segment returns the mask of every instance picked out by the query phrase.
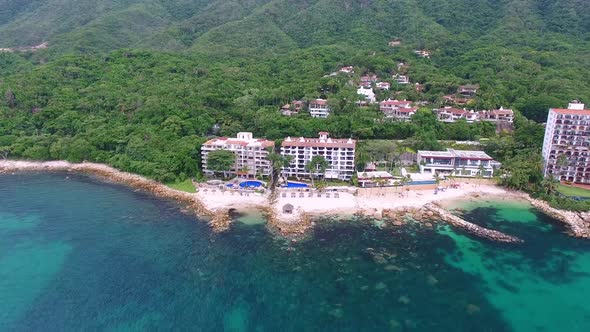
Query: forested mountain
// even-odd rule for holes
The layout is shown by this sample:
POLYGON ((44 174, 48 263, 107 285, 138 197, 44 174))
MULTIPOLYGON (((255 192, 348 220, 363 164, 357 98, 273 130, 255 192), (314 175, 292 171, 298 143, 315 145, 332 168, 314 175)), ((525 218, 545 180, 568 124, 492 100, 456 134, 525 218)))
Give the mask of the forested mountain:
POLYGON ((424 84, 422 94, 411 88, 398 87, 389 93, 379 93, 380 98, 405 98, 436 103, 460 84, 475 83, 482 85, 472 108, 513 107, 532 119, 542 122, 549 106, 563 106, 574 98, 590 103, 590 6, 581 0, 134 0, 2 0, 0 15, 0 48, 24 47, 48 42, 48 48, 34 52, 0 52, 0 149, 15 157, 45 159, 96 160, 165 180, 198 173, 199 144, 218 123, 222 134, 230 135, 242 129, 274 139, 290 135, 311 135, 324 128, 337 136, 363 138, 417 138, 416 142, 438 138, 471 139, 494 134, 486 125, 455 124, 447 126, 417 121, 413 123, 382 122, 377 108, 359 109, 350 101, 357 97, 350 77, 325 75, 347 64, 357 67, 356 75, 371 72, 388 79, 401 61, 409 65, 407 72, 413 82, 424 84), (277 108, 291 99, 326 97, 334 104, 334 115, 324 120, 301 116, 290 118, 281 117, 277 108), (432 52, 431 59, 417 57, 412 51, 425 48, 432 52), (387 45, 394 37, 403 43, 396 48, 387 45))

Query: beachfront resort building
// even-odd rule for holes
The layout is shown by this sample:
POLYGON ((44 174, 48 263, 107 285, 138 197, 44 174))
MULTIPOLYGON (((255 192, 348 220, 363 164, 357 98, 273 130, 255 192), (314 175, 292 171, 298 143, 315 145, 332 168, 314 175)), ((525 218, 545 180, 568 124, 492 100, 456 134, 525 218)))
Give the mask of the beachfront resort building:
POLYGON ((570 103, 567 109, 550 109, 547 120, 542 153, 544 161, 544 175, 552 177, 561 181, 566 181, 577 183, 590 184, 590 110, 584 109, 584 104, 575 101, 570 103))
POLYGON ((493 159, 483 151, 474 151, 447 149, 447 151, 423 151, 419 150, 417 153, 417 162, 420 168, 420 173, 425 173, 429 172, 433 174, 446 175, 451 175, 465 177, 474 177, 481 173, 482 177, 488 178, 492 177, 494 169, 500 168, 501 164, 493 159))
MULTIPOLYGON (((281 148, 281 155, 286 156, 290 156, 293 158, 290 165, 282 170, 283 175, 289 177, 308 177, 311 173, 305 168, 314 156, 323 156, 329 164, 323 176, 324 178, 331 179, 337 179, 347 181, 351 179, 355 170, 355 155, 356 141, 351 139, 331 139, 328 132, 319 132, 319 138, 297 138, 287 137, 283 142, 281 148)), ((322 176, 317 171, 314 176, 322 176)))
POLYGON ((239 132, 236 138, 231 138, 223 137, 210 140, 205 143, 201 148, 202 168, 205 174, 213 175, 213 171, 207 168, 208 154, 216 150, 226 150, 234 152, 236 156, 235 165, 231 168, 230 173, 243 176, 254 177, 258 175, 269 176, 271 171, 270 161, 268 159, 269 149, 274 148, 274 142, 264 139, 253 138, 252 132, 239 132))
POLYGON ((308 108, 311 116, 314 117, 322 118, 326 118, 329 116, 330 112, 330 108, 326 99, 315 99, 310 101, 309 102, 308 108))

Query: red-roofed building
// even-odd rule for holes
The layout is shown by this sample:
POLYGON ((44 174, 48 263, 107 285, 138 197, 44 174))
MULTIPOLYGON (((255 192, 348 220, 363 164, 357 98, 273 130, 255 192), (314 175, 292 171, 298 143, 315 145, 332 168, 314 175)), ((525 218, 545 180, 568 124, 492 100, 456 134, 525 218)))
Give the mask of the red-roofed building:
MULTIPOLYGON (((412 107, 412 102, 404 100, 403 101, 395 100, 388 99, 388 100, 380 102, 380 109, 384 114, 385 118, 400 118, 400 116, 405 120, 407 120, 406 117, 410 111, 408 110, 413 109, 415 114, 416 109, 412 107), (405 110, 401 112, 398 111, 401 109, 405 110)), ((412 114, 411 113, 410 118, 412 114)))
POLYGON ((570 103, 567 109, 550 109, 547 120, 542 154, 544 161, 544 175, 552 177, 561 181, 566 181, 585 184, 590 184, 590 110, 584 108, 584 104, 575 101, 570 103))
POLYGON ((271 171, 270 161, 268 159, 268 149, 274 147, 274 141, 270 141, 265 139, 257 139, 253 137, 251 132, 239 132, 236 138, 230 138, 224 137, 208 140, 201 148, 202 168, 204 173, 212 175, 214 172, 207 167, 208 154, 212 151, 219 150, 226 150, 234 152, 236 156, 236 161, 230 172, 236 174, 241 174, 254 177, 257 175, 269 176, 271 171))
POLYGON ((376 84, 376 88, 380 90, 390 90, 390 88, 391 84, 388 82, 377 82, 376 84))
POLYGON ((318 171, 313 173, 316 176, 323 176, 329 179, 338 179, 346 181, 350 180, 354 174, 355 166, 355 155, 356 141, 351 139, 331 139, 328 132, 319 132, 319 138, 295 138, 287 137, 283 142, 281 148, 281 155, 293 157, 290 166, 282 169, 282 175, 289 177, 309 176, 310 172, 306 168, 307 163, 309 163, 314 156, 323 156, 328 162, 328 167, 323 175, 318 171))
POLYGON ((282 108, 281 106, 281 111, 282 115, 289 116, 297 114, 304 108, 304 102, 299 100, 294 100, 289 104, 285 104, 282 108))

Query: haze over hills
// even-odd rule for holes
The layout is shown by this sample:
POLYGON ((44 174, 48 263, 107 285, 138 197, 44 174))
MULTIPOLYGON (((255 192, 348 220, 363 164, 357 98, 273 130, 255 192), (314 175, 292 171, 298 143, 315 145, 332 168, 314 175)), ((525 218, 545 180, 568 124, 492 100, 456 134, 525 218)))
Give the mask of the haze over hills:
POLYGON ((352 81, 365 73, 373 73, 390 82, 399 62, 408 64, 406 75, 425 89, 419 93, 411 86, 378 93, 379 98, 423 100, 438 106, 443 95, 455 92, 460 84, 475 83, 481 86, 470 108, 487 109, 503 106, 514 108, 532 120, 544 121, 549 107, 562 107, 575 98, 590 104, 590 6, 580 0, 192 0, 4 0, 0 16, 0 48, 23 47, 48 42, 49 48, 31 52, 0 52, 0 117, 0 147, 10 149, 12 156, 37 159, 95 160, 160 179, 198 173, 198 144, 216 123, 220 125, 220 134, 231 135, 243 129, 274 140, 289 135, 312 135, 325 129, 337 136, 386 139, 468 139, 488 136, 490 128, 437 126, 425 134, 422 123, 380 122, 378 108, 360 109, 347 101, 358 97, 352 81), (307 99, 323 97, 334 103, 332 116, 325 120, 301 116, 289 118, 281 117, 278 108, 294 99, 307 99), (323 77, 345 65, 355 65, 356 77, 323 77), (413 53, 417 48, 432 51, 431 58, 419 58, 413 53), (387 43, 397 37, 402 45, 391 48, 387 43))

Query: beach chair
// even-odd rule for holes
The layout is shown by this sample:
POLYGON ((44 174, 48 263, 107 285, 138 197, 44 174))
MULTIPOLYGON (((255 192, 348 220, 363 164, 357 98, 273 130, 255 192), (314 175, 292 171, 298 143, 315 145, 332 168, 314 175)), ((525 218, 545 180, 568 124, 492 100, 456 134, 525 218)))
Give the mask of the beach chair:
POLYGON ((286 198, 286 194, 284 191, 281 195, 281 197, 286 198))
POLYGON ((299 198, 304 198, 305 197, 304 193, 301 192, 299 195, 299 198))
POLYGON ((313 197, 313 193, 311 191, 308 196, 309 197, 313 197))
POLYGON ((331 197, 330 193, 326 193, 326 198, 330 198, 331 197))
POLYGON ((337 193, 335 193, 334 196, 334 198, 339 198, 339 194, 337 193))
POLYGON ((291 198, 296 198, 296 193, 291 193, 291 198))

